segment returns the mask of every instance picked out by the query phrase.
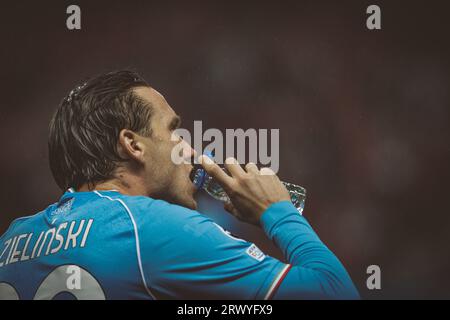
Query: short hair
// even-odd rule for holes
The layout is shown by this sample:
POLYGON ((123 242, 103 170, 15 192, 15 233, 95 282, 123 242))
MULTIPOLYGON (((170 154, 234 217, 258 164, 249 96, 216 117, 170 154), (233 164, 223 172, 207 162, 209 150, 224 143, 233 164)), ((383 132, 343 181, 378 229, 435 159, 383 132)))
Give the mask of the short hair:
POLYGON ((148 137, 152 133, 149 125, 152 112, 152 105, 138 96, 132 90, 137 87, 149 86, 146 81, 133 71, 123 70, 99 75, 79 85, 64 98, 56 110, 50 122, 48 144, 50 169, 57 184, 63 190, 71 187, 77 188, 85 184, 92 186, 99 182, 111 179, 119 163, 127 160, 120 157, 117 148, 119 134, 122 129, 128 129, 148 137))

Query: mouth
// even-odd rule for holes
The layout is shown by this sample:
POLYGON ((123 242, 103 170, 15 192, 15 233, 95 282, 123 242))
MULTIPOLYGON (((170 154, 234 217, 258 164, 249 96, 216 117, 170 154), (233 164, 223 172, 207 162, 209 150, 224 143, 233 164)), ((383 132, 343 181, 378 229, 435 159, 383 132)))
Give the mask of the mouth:
POLYGON ((197 190, 201 189, 205 180, 206 171, 203 168, 200 164, 194 164, 190 172, 189 178, 193 185, 196 190, 197 190))
POLYGON ((195 171, 196 171, 193 165, 189 166, 191 167, 189 173, 189 178, 191 182, 192 182, 195 175, 195 171))
POLYGON ((197 189, 196 186, 194 182, 196 173, 198 169, 197 165, 191 165, 190 167, 189 174, 188 176, 192 186, 194 189, 194 193, 197 189))

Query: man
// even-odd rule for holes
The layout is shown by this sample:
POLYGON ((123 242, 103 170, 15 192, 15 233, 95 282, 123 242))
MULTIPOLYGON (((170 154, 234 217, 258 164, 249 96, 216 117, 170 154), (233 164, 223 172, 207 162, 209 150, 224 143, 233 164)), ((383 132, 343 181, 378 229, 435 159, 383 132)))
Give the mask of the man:
MULTIPOLYGON (((283 252, 288 264, 265 255, 255 245, 231 236, 210 219, 196 211, 195 188, 189 178, 193 166, 189 164, 175 164, 171 160, 172 148, 183 141, 172 138, 181 120, 162 96, 134 72, 120 71, 98 76, 77 87, 62 102, 51 120, 49 139, 50 167, 57 183, 65 192, 59 201, 36 215, 15 220, 0 240, 0 297, 7 299, 53 299, 66 298, 89 299, 268 299, 331 298, 349 299, 358 298, 358 294, 347 273, 339 261, 319 239, 310 226, 291 203, 288 192, 274 173, 265 167, 260 170, 251 162, 243 168, 232 158, 227 160, 228 175, 207 157, 200 157, 204 169, 221 184, 232 200, 225 208, 241 220, 260 226, 283 252)), ((182 156, 188 159, 197 155, 185 142, 182 156)))

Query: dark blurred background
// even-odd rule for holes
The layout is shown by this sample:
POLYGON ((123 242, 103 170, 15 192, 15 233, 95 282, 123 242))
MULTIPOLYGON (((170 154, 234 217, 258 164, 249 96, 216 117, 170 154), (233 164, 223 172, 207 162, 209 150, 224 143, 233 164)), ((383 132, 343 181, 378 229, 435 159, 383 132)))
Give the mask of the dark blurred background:
MULTIPOLYGON (((170 104, 182 117, 186 128, 192 129, 194 120, 203 120, 203 128, 280 128, 280 178, 306 186, 308 195, 304 213, 322 239, 344 263, 364 298, 450 298, 450 257, 448 246, 450 240, 449 171, 450 150, 449 59, 450 54, 448 8, 444 2, 430 1, 300 1, 275 4, 257 1, 218 3, 211 2, 89 1, 2 2, 0 6, 1 71, 0 134, 1 149, 0 212, 0 234, 14 218, 35 213, 57 200, 61 193, 53 180, 48 166, 47 147, 47 127, 51 114, 61 99, 81 80, 99 73, 127 67, 140 72, 152 86, 164 94, 170 104), (77 3, 82 9, 82 31, 69 31, 66 27, 66 7, 77 3), (366 7, 377 3, 382 9, 382 30, 370 31, 366 28, 366 7), (373 264, 380 265, 382 274, 382 290, 369 291, 366 287, 366 267, 373 264)), ((238 235, 255 242, 271 255, 282 257, 257 228, 241 225, 222 211, 221 205, 201 195, 201 210, 238 235)))

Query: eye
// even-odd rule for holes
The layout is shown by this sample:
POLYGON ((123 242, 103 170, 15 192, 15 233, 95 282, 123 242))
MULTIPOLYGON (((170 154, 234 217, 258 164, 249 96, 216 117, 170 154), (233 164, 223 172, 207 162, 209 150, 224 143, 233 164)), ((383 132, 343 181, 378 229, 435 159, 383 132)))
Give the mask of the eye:
POLYGON ((181 123, 181 119, 177 116, 178 117, 173 118, 170 123, 169 125, 169 129, 172 131, 176 130, 176 129, 180 128, 181 123))

